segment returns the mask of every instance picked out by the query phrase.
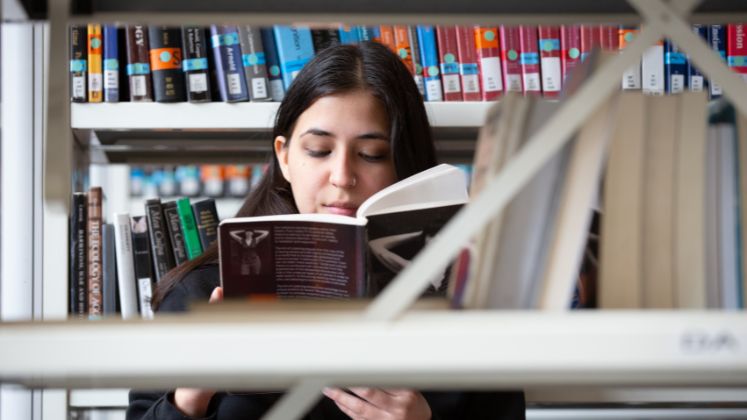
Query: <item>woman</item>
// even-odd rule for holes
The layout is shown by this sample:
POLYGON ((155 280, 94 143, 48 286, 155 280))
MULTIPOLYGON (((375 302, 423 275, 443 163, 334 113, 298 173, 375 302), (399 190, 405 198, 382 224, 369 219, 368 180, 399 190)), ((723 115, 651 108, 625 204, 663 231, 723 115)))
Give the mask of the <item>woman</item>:
MULTIPOLYGON (((246 200, 236 216, 252 216, 293 213, 331 213, 352 216, 363 201, 386 186, 435 165, 435 152, 429 125, 421 97, 410 73, 397 57, 385 47, 374 43, 330 47, 321 52, 303 68, 289 89, 277 112, 273 136, 274 153, 266 176, 246 200)), ((401 419, 460 418, 524 418, 524 402, 522 393, 422 393, 413 390, 362 388, 324 390, 326 396, 306 416, 311 419, 376 418, 401 419)), ((185 418, 246 419, 258 418, 279 398, 278 394, 234 394, 205 390, 180 388, 168 393, 131 392, 127 419, 181 419, 185 418)), ((219 284, 216 247, 212 246, 200 257, 174 269, 159 285, 154 297, 154 307, 161 311, 181 311, 191 299, 221 300, 222 294, 219 284)))

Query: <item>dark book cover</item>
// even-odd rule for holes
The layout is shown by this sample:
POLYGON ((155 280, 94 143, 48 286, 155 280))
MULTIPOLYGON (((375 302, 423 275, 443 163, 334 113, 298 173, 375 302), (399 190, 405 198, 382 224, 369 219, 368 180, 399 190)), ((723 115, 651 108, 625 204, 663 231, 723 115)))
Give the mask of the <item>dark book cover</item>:
POLYGON ((675 44, 668 39, 664 40, 664 54, 665 92, 669 94, 683 93, 688 86, 687 82, 688 62, 687 54, 683 51, 675 44))
POLYGON ((160 282, 164 275, 173 268, 175 267, 175 263, 171 244, 166 223, 162 210, 160 199, 156 198, 147 200, 145 204, 145 211, 152 253, 155 281, 160 282))
POLYGON ((102 227, 102 297, 103 315, 110 315, 118 313, 116 258, 115 242, 114 235, 114 225, 106 222, 102 227))
POLYGON ((127 56, 128 52, 127 43, 127 28, 124 26, 118 26, 117 30, 118 56, 119 70, 118 74, 119 80, 118 84, 119 88, 119 101, 130 101, 129 77, 127 71, 127 65, 128 61, 127 56))
POLYGON ((70 302, 69 313, 84 318, 88 316, 87 299, 87 193, 78 192, 73 194, 72 201, 70 227, 70 242, 69 246, 70 256, 70 290, 70 302))
POLYGON ((87 239, 88 251, 87 255, 88 265, 87 287, 88 295, 88 314, 92 317, 97 317, 103 314, 102 302, 103 298, 102 291, 103 274, 102 269, 103 259, 102 250, 102 204, 103 196, 101 187, 90 187, 88 195, 87 224, 87 239))
POLYGON ((269 81, 267 74, 266 60, 262 43, 262 37, 258 27, 247 25, 241 25, 239 29, 240 42, 242 54, 242 60, 251 101, 270 101, 271 99, 269 92, 269 81))
POLYGON ((172 247, 174 258, 176 265, 179 265, 189 260, 187 253, 183 234, 176 203, 175 201, 170 201, 162 204, 163 213, 172 247))
POLYGON ((115 25, 103 25, 103 78, 104 102, 119 102, 120 93, 119 86, 120 79, 119 74, 119 52, 118 29, 115 25))
POLYGON ((130 100, 134 102, 149 102, 153 100, 149 50, 149 43, 147 26, 143 25, 127 25, 126 29, 127 61, 126 71, 129 81, 130 100))
POLYGON ((185 75, 185 79, 188 102, 207 102, 211 101, 210 75, 209 68, 207 42, 204 28, 196 26, 184 26, 182 29, 182 41, 184 53, 182 68, 185 75))
POLYGON ((182 53, 181 28, 177 27, 157 26, 149 26, 150 60, 154 97, 157 102, 186 102, 186 90, 182 65, 182 53))
POLYGON ((135 276, 137 284, 138 296, 138 304, 140 313, 143 318, 149 319, 153 317, 153 312, 151 306, 153 287, 150 245, 147 224, 145 216, 133 216, 131 226, 135 276))
POLYGON ((338 28, 318 28, 316 29, 311 29, 312 39, 314 49, 317 53, 326 48, 340 44, 340 36, 338 28))
POLYGON ((274 34, 272 28, 262 28, 260 29, 268 74, 268 78, 270 86, 270 95, 273 101, 280 102, 284 98, 285 90, 283 84, 279 58, 274 34))
POLYGON ((202 249, 207 249, 217 238, 217 229, 219 222, 215 201, 214 199, 206 199, 194 203, 192 206, 197 229, 202 247, 202 249))
POLYGON ((87 25, 71 25, 70 30, 70 93, 71 101, 76 102, 87 102, 87 44, 88 40, 87 31, 87 25))
POLYGON ((245 74, 243 68, 238 30, 237 26, 227 25, 211 25, 210 29, 211 35, 211 47, 213 52, 219 91, 221 98, 224 102, 237 102, 249 100, 245 74))

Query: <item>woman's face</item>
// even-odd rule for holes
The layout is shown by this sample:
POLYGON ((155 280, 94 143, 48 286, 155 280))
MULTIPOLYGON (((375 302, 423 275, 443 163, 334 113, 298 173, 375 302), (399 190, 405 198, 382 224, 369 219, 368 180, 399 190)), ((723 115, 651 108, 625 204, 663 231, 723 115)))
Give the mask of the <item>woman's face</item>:
POLYGON ((295 203, 300 213, 328 213, 354 216, 357 209, 368 197, 396 181, 396 176, 389 136, 389 122, 383 104, 368 92, 361 90, 347 93, 327 96, 319 99, 299 116, 290 140, 280 135, 275 139, 274 147, 284 178, 290 183, 295 203))

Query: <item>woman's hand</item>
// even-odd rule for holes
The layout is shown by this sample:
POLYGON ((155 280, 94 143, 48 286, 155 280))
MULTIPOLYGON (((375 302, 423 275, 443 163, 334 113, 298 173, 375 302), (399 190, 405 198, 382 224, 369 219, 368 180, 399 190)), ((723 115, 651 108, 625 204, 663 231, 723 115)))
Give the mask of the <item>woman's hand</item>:
POLYGON ((390 420, 431 420, 431 409, 422 394, 414 390, 402 389, 385 389, 354 387, 348 389, 354 396, 338 388, 326 388, 323 393, 329 398, 333 400, 340 409, 354 420, 362 419, 371 420, 383 419, 390 420))
MULTIPOLYGON (((183 414, 190 417, 204 417, 207 411, 208 406, 211 399, 216 392, 215 390, 211 390, 190 388, 176 388, 174 395, 174 404, 179 411, 183 414)), ((211 294, 209 302, 216 303, 223 300, 223 291, 221 287, 216 287, 211 294)))

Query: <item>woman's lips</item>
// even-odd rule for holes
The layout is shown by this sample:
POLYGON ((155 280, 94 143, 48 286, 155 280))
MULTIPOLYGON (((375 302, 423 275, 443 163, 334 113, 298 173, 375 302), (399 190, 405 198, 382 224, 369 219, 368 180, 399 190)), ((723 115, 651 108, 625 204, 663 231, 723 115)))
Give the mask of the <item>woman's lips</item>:
POLYGON ((325 208, 329 213, 354 217, 356 213, 357 207, 351 205, 339 203, 333 203, 335 204, 324 205, 325 208))

